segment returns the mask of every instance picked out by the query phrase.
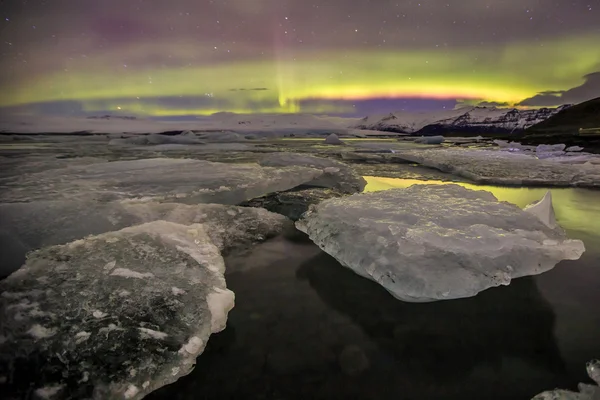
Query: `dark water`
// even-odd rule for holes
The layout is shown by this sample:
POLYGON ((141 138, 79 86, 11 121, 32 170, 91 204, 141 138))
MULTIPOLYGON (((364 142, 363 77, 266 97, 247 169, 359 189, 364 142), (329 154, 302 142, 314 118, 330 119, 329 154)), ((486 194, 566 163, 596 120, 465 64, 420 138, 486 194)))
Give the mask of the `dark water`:
MULTIPOLYGON (((227 330, 211 338, 194 371, 187 377, 150 395, 151 399, 528 399, 540 392, 557 387, 575 389, 578 382, 587 380, 585 362, 600 355, 600 191, 565 189, 553 191, 557 219, 573 237, 584 240, 587 250, 580 260, 562 262, 554 269, 540 276, 517 279, 508 286, 487 290, 472 298, 424 304, 405 303, 397 300, 378 285, 351 272, 303 237, 294 240, 279 238, 258 246, 247 256, 227 259, 227 284, 236 294, 236 307, 230 312, 227 330)), ((501 199, 523 205, 542 197, 544 189, 513 189, 486 187, 501 199)), ((388 181, 386 187, 403 186, 406 181, 388 181)), ((373 181, 369 178, 369 190, 382 189, 373 181)))

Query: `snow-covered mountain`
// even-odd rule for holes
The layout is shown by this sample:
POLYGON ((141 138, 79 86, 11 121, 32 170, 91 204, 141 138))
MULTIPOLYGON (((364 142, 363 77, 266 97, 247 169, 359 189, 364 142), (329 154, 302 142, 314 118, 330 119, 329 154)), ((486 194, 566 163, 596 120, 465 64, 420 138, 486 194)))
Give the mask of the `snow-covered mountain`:
POLYGON ((515 133, 541 122, 552 116, 568 106, 563 106, 556 108, 543 108, 532 110, 506 109, 491 107, 462 107, 457 109, 432 112, 409 112, 401 111, 382 116, 369 116, 362 119, 351 128, 359 129, 374 130, 423 135, 434 135, 448 133, 515 133))

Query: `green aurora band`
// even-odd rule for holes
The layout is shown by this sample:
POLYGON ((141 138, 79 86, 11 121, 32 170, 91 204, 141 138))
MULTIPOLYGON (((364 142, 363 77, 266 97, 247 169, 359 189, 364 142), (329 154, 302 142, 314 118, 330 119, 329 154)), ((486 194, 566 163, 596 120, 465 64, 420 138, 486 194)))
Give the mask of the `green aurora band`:
POLYGON ((293 52, 285 49, 250 60, 227 61, 221 58, 217 63, 210 59, 210 49, 190 44, 157 43, 152 45, 124 47, 73 62, 67 69, 13 82, 0 93, 0 107, 23 106, 28 104, 67 101, 80 101, 85 111, 113 110, 152 116, 183 115, 206 115, 221 111, 244 113, 296 113, 300 112, 331 113, 348 111, 337 100, 364 100, 380 98, 409 98, 454 99, 470 102, 486 101, 513 104, 546 90, 564 90, 581 84, 584 75, 600 69, 600 39, 596 34, 543 42, 516 43, 490 48, 475 47, 449 51, 444 49, 401 51, 397 52, 385 51, 293 52), (134 68, 116 68, 117 60, 128 59, 142 60, 151 53, 160 54, 168 51, 181 64, 191 57, 207 59, 203 66, 180 65, 149 67, 141 63, 134 68), (191 100, 171 105, 156 100, 169 97, 191 100), (308 108, 301 106, 303 101, 316 101, 321 105, 308 108), (206 98, 202 104, 195 104, 193 99, 206 98))

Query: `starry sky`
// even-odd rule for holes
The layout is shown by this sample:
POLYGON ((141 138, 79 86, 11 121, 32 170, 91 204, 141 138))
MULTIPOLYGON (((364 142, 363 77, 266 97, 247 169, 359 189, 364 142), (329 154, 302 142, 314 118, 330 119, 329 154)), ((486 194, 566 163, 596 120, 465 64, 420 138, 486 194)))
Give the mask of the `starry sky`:
POLYGON ((357 116, 401 110, 421 110, 451 108, 465 104, 535 107, 577 103, 600 95, 600 1, 592 0, 187 0, 3 0, 0 4, 0 114, 89 115, 116 113, 164 118, 193 117, 222 111, 242 113, 309 113, 357 116))

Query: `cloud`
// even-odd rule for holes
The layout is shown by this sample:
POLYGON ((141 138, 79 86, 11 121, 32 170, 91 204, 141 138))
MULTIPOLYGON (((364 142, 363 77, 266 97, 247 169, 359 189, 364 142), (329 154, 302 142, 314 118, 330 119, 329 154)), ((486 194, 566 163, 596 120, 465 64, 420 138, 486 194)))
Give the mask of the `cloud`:
POLYGON ((506 102, 483 101, 482 101, 478 103, 477 102, 477 106, 482 107, 510 107, 511 105, 510 103, 506 102))
POLYGON ((518 105, 525 106, 558 106, 564 104, 577 104, 594 98, 600 96, 600 71, 584 75, 584 83, 579 86, 563 91, 547 91, 539 93, 534 96, 521 101, 518 105))
POLYGON ((504 108, 513 107, 513 103, 507 102, 494 101, 490 101, 482 99, 457 99, 456 102, 455 109, 459 109, 459 108, 476 106, 479 107, 493 107, 504 108))
POLYGON ((258 88, 234 88, 228 90, 230 91, 264 91, 269 90, 268 88, 260 87, 258 88))

